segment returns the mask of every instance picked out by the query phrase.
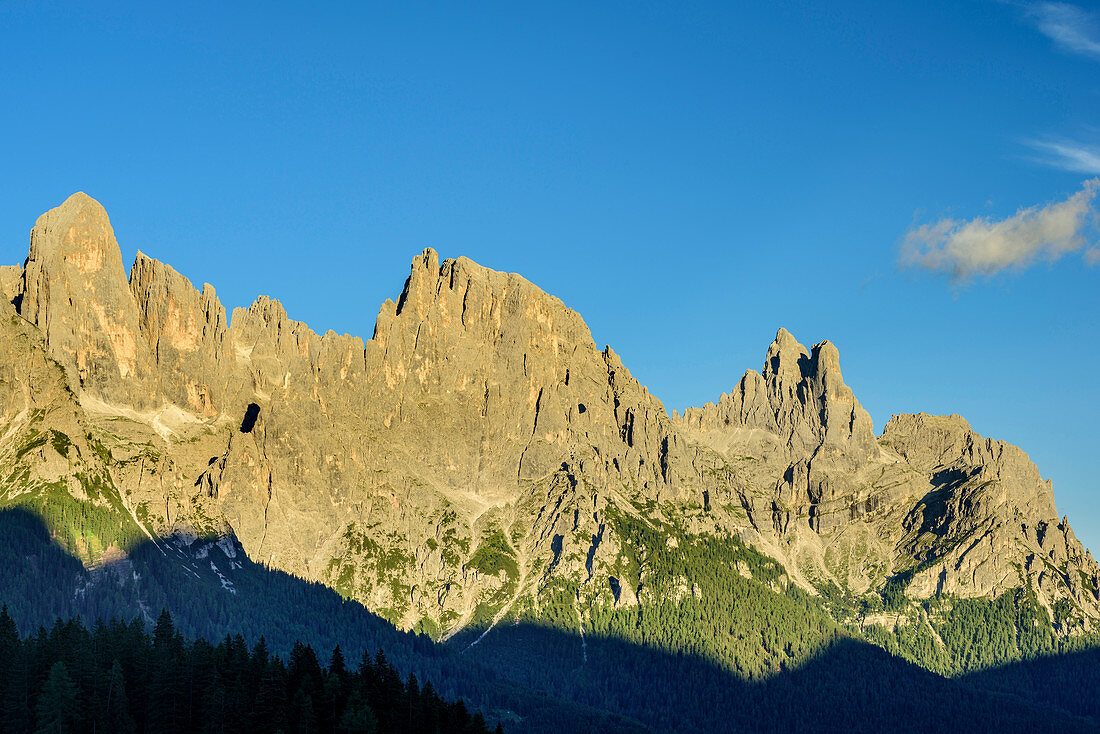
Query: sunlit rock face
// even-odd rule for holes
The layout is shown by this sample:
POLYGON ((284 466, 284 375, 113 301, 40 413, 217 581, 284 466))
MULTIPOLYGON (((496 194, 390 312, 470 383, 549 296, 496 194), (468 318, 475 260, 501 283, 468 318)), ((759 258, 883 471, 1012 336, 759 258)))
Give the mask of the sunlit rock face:
POLYGON ((1098 617, 1096 565, 1055 511, 1051 486, 1018 448, 978 437, 960 417, 896 416, 880 437, 841 374, 839 350, 827 341, 808 349, 781 328, 759 372, 750 370, 717 402, 670 416, 609 347, 597 347, 580 315, 518 275, 493 271, 464 258, 442 260, 430 249, 416 256, 397 299, 382 303, 371 339, 312 331, 267 295, 228 316, 210 284, 199 289, 170 267, 139 252, 127 278, 107 215, 97 202, 79 193, 38 220, 25 266, 0 269, 6 354, 38 364, 41 380, 12 375, 2 395, 6 424, 72 435, 80 455, 43 451, 17 459, 43 478, 98 471, 109 475, 127 512, 152 536, 172 531, 232 533, 252 559, 333 587, 406 627, 428 619, 444 635, 520 608, 537 615, 542 591, 563 578, 605 604, 632 605, 652 597, 643 578, 636 587, 622 585, 616 569, 628 547, 612 518, 625 516, 678 524, 689 532, 736 536, 783 562, 793 581, 812 591, 834 583, 857 594, 879 590, 903 576, 911 597, 947 593, 988 596, 1027 583, 1047 606, 1066 598, 1090 617, 1098 617))
POLYGON ((17 297, 20 315, 40 329, 51 355, 73 376, 77 388, 91 396, 111 402, 121 402, 140 408, 150 407, 155 397, 148 392, 147 382, 152 374, 148 346, 138 326, 138 309, 130 293, 117 242, 105 210, 97 201, 80 192, 40 217, 31 232, 29 254, 24 266, 21 291, 17 297))
POLYGON ((1030 585, 1047 607, 1065 597, 1094 617, 1099 613, 1096 564, 1055 511, 1053 490, 1024 452, 1012 445, 978 436, 959 416, 895 415, 876 440, 869 418, 841 377, 838 350, 827 341, 807 350, 782 328, 768 350, 762 372, 748 371, 729 395, 673 418, 688 439, 713 448, 740 470, 733 473, 743 482, 746 512, 756 528, 771 528, 773 548, 814 585, 832 582, 857 593, 882 588, 891 577, 905 579, 909 596, 923 598, 945 593, 967 597, 994 596, 1016 586, 1030 585))

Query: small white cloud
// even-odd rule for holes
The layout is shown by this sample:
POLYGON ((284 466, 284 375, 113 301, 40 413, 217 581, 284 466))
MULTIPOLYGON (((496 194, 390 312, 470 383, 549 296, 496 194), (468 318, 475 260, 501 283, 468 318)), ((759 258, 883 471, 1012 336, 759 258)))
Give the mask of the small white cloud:
MULTIPOLYGON (((981 217, 966 221, 945 219, 918 227, 907 233, 901 245, 898 263, 904 267, 918 267, 934 272, 947 274, 953 282, 962 282, 975 275, 993 275, 1009 268, 1024 269, 1039 260, 1055 261, 1067 254, 1085 249, 1088 243, 1086 235, 1094 227, 1097 214, 1093 204, 1100 182, 1100 178, 1085 182, 1080 191, 1063 201, 1021 210, 1014 216, 997 222, 981 217)), ((1094 247, 1085 253, 1085 259, 1090 265, 1100 260, 1098 248, 1094 247)))
POLYGON ((1041 2, 1030 6, 1027 12, 1041 32, 1063 48, 1071 52, 1100 59, 1100 23, 1096 15, 1069 3, 1053 2, 1041 2))
POLYGON ((1028 145, 1044 154, 1042 159, 1044 163, 1066 170, 1093 175, 1100 175, 1100 146, 1090 145, 1067 140, 1028 140, 1028 145))

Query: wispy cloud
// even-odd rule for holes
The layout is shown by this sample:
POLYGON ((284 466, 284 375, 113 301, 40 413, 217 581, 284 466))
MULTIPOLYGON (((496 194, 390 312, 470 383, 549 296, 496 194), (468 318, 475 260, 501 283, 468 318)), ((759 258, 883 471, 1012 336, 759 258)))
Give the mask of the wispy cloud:
POLYGON ((1026 141, 1029 146, 1041 153, 1041 162, 1065 170, 1093 175, 1100 175, 1100 146, 1085 144, 1066 139, 1040 139, 1026 141))
POLYGON ((1040 31, 1066 50, 1100 60, 1100 21, 1095 14, 1069 3, 1053 2, 1041 2, 1029 6, 1027 12, 1040 31))
POLYGON ((1063 201, 1021 210, 1011 217, 998 221, 980 217, 967 221, 944 219, 932 224, 921 225, 907 233, 902 242, 899 255, 899 264, 904 267, 915 267, 947 275, 954 283, 963 282, 976 275, 993 275, 1009 268, 1023 269, 1041 260, 1054 261, 1067 254, 1086 249, 1085 259, 1090 265, 1100 261, 1100 245, 1087 239, 1095 232, 1097 215, 1094 202, 1100 183, 1100 178, 1085 182, 1081 190, 1063 201))

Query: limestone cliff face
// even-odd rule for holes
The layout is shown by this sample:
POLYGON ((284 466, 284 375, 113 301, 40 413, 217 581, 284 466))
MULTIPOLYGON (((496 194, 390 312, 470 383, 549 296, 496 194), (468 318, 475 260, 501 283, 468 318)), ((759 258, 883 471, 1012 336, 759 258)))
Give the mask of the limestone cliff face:
POLYGON ((2 298, 5 310, 9 306, 14 307, 14 301, 20 295, 22 287, 23 269, 21 266, 4 265, 0 267, 0 298, 2 298))
POLYGON ((108 537, 74 537, 71 531, 59 540, 68 542, 70 550, 89 565, 98 564, 105 557, 119 552, 118 539, 138 530, 129 516, 126 502, 113 483, 110 469, 103 460, 102 447, 95 441, 91 424, 70 387, 71 376, 47 354, 41 333, 17 315, 12 304, 0 304, 0 433, 0 507, 37 497, 38 507, 63 508, 66 496, 75 515, 102 513, 110 515, 114 532, 108 537))
POLYGON ((1023 451, 1013 445, 978 436, 961 416, 897 415, 887 425, 882 440, 926 478, 930 488, 905 520, 900 549, 917 562, 909 589, 919 598, 945 592, 966 596, 988 596, 1003 588, 1030 583, 1040 592, 1040 598, 1050 606, 1061 598, 1071 599, 1094 615, 1100 607, 1099 582, 1096 563, 1075 537, 1066 519, 1058 520, 1051 482, 1042 479, 1037 468, 1023 451))
POLYGON ((414 259, 403 291, 380 308, 372 339, 313 331, 266 295, 227 316, 211 285, 199 289, 169 266, 139 253, 127 279, 106 212, 81 193, 37 221, 25 267, 0 270, 11 335, 4 353, 34 352, 42 376, 0 382, 3 420, 27 434, 47 428, 35 406, 53 399, 59 406, 48 424, 72 438, 78 452, 58 458, 45 445, 28 465, 44 477, 106 472, 123 508, 152 535, 174 531, 233 534, 252 559, 331 586, 407 627, 422 622, 445 637, 472 623, 491 624, 513 607, 538 608, 541 590, 564 578, 608 605, 642 603, 649 589, 624 587, 614 578, 627 545, 613 519, 627 515, 651 522, 674 522, 692 532, 736 535, 784 562, 794 581, 812 590, 834 583, 859 595, 905 578, 910 595, 988 595, 1029 583, 1049 607, 1068 599, 1087 616, 1100 618, 1096 564, 1055 513, 1051 487, 1019 449, 979 437, 958 417, 897 416, 879 437, 841 374, 838 350, 827 341, 808 349, 780 329, 759 372, 749 370, 729 396, 671 417, 610 348, 598 348, 580 316, 523 278, 426 250, 414 259))
POLYGON ((0 492, 5 495, 26 490, 20 483, 61 483, 75 493, 82 493, 67 454, 73 441, 89 455, 82 424, 82 415, 73 392, 69 389, 65 372, 45 354, 40 334, 17 316, 11 306, 0 307, 0 352, 5 356, 0 362, 0 424, 4 427, 0 441, 0 454, 5 470, 0 478, 0 492), (51 430, 64 437, 55 440, 51 430))
POLYGON ((38 219, 31 233, 29 255, 24 266, 22 286, 18 299, 20 315, 40 329, 51 354, 74 376, 78 388, 96 398, 143 408, 153 404, 146 385, 152 373, 147 346, 138 326, 138 313, 127 286, 119 248, 105 210, 98 202, 79 192, 38 219))
POLYGON ((654 495, 673 486, 670 470, 659 461, 672 429, 662 405, 632 378, 614 352, 598 350, 580 316, 518 275, 493 272, 464 258, 439 263, 430 249, 414 261, 411 276, 397 304, 384 304, 372 340, 367 346, 367 362, 379 385, 378 398, 386 410, 381 422, 396 444, 421 443, 424 432, 436 433, 441 419, 451 424, 463 440, 425 447, 424 462, 456 486, 488 488, 544 479, 560 469, 564 461, 577 468, 629 482, 654 495))
POLYGON ((229 392, 232 381, 227 358, 227 315, 212 286, 204 284, 201 293, 183 276, 170 267, 139 252, 129 273, 129 290, 136 305, 140 330, 150 349, 156 376, 156 392, 170 402, 205 416, 211 416, 234 405, 229 392))
MULTIPOLYGON (((961 416, 895 415, 884 429, 883 440, 913 467, 922 472, 937 475, 944 484, 971 477, 996 486, 996 492, 987 498, 998 507, 1006 507, 1033 522, 1057 522, 1052 484, 1041 478, 1038 469, 1021 449, 1005 442, 980 437, 961 416)), ((995 508, 990 506, 984 514, 991 514, 995 508)))
MULTIPOLYGON (((826 341, 807 350, 782 328, 768 350, 762 372, 747 371, 733 393, 721 397, 718 402, 686 410, 682 418, 676 415, 680 428, 692 438, 731 457, 751 456, 763 465, 752 472, 757 483, 774 481, 774 490, 766 492, 775 529, 782 534, 803 523, 820 532, 845 523, 868 499, 870 491, 858 488, 866 482, 865 469, 883 463, 869 417, 842 378, 837 347, 826 341)), ((759 518, 759 507, 752 507, 759 518)))
POLYGON ((229 341, 250 375, 256 420, 231 437, 227 451, 206 472, 203 480, 247 548, 268 562, 314 577, 341 577, 377 606, 400 611, 411 619, 433 614, 465 615, 475 607, 482 592, 519 594, 527 562, 567 551, 584 558, 599 528, 596 499, 584 487, 620 487, 636 497, 676 497, 683 491, 676 477, 692 470, 662 405, 634 380, 613 351, 598 349, 579 316, 517 275, 491 271, 463 258, 441 262, 429 249, 415 259, 401 297, 383 304, 370 341, 331 333, 321 336, 287 317, 279 303, 264 298, 233 315, 229 341), (491 581, 473 576, 462 561, 477 551, 479 536, 505 533, 516 567, 515 578, 491 581), (387 571, 408 598, 392 599, 393 585, 377 584, 380 568, 399 563, 387 571), (568 543, 559 526, 570 528, 568 543))
POLYGON ((825 447, 857 457, 867 457, 877 452, 870 416, 860 405, 841 375, 838 349, 827 340, 807 351, 786 329, 780 329, 768 350, 762 372, 747 371, 732 394, 723 395, 717 403, 688 409, 681 420, 686 425, 703 433, 729 431, 764 431, 780 453, 793 458, 803 457, 825 447))
POLYGON ((768 351, 763 373, 747 372, 734 392, 700 408, 688 409, 677 423, 688 439, 709 446, 738 466, 749 517, 769 542, 765 508, 770 509, 776 551, 815 585, 832 582, 858 592, 882 587, 891 578, 904 579, 909 595, 919 599, 946 592, 963 596, 992 596, 1019 585, 1031 585, 1049 607, 1065 597, 1094 617, 1100 615, 1096 564, 1055 512, 1053 490, 1024 452, 1006 443, 981 437, 959 416, 899 415, 890 421, 880 439, 875 439, 869 418, 841 377, 837 350, 826 341, 807 351, 782 329, 768 351))

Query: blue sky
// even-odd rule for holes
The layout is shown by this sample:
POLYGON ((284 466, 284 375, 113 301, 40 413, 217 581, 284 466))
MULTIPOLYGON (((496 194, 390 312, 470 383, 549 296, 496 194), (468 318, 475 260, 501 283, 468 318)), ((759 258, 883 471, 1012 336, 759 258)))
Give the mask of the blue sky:
POLYGON ((762 359, 779 325, 808 344, 828 338, 840 347, 845 376, 880 428, 894 412, 960 413, 981 433, 1020 444, 1055 483, 1057 502, 1088 546, 1100 548, 1100 520, 1094 464, 1100 400, 1100 272, 1093 179, 1100 174, 1100 20, 1096 6, 1005 2, 723 3, 481 3, 476 13, 451 3, 328 4, 230 3, 113 3, 109 11, 10 0, 0 5, 0 239, 4 262, 21 262, 35 217, 80 189, 107 206, 127 262, 138 248, 171 264, 197 283, 212 282, 229 309, 269 293, 310 326, 369 336, 381 301, 398 295, 413 255, 425 246, 522 274, 582 313, 599 344, 609 343, 670 410, 714 399, 762 359))

